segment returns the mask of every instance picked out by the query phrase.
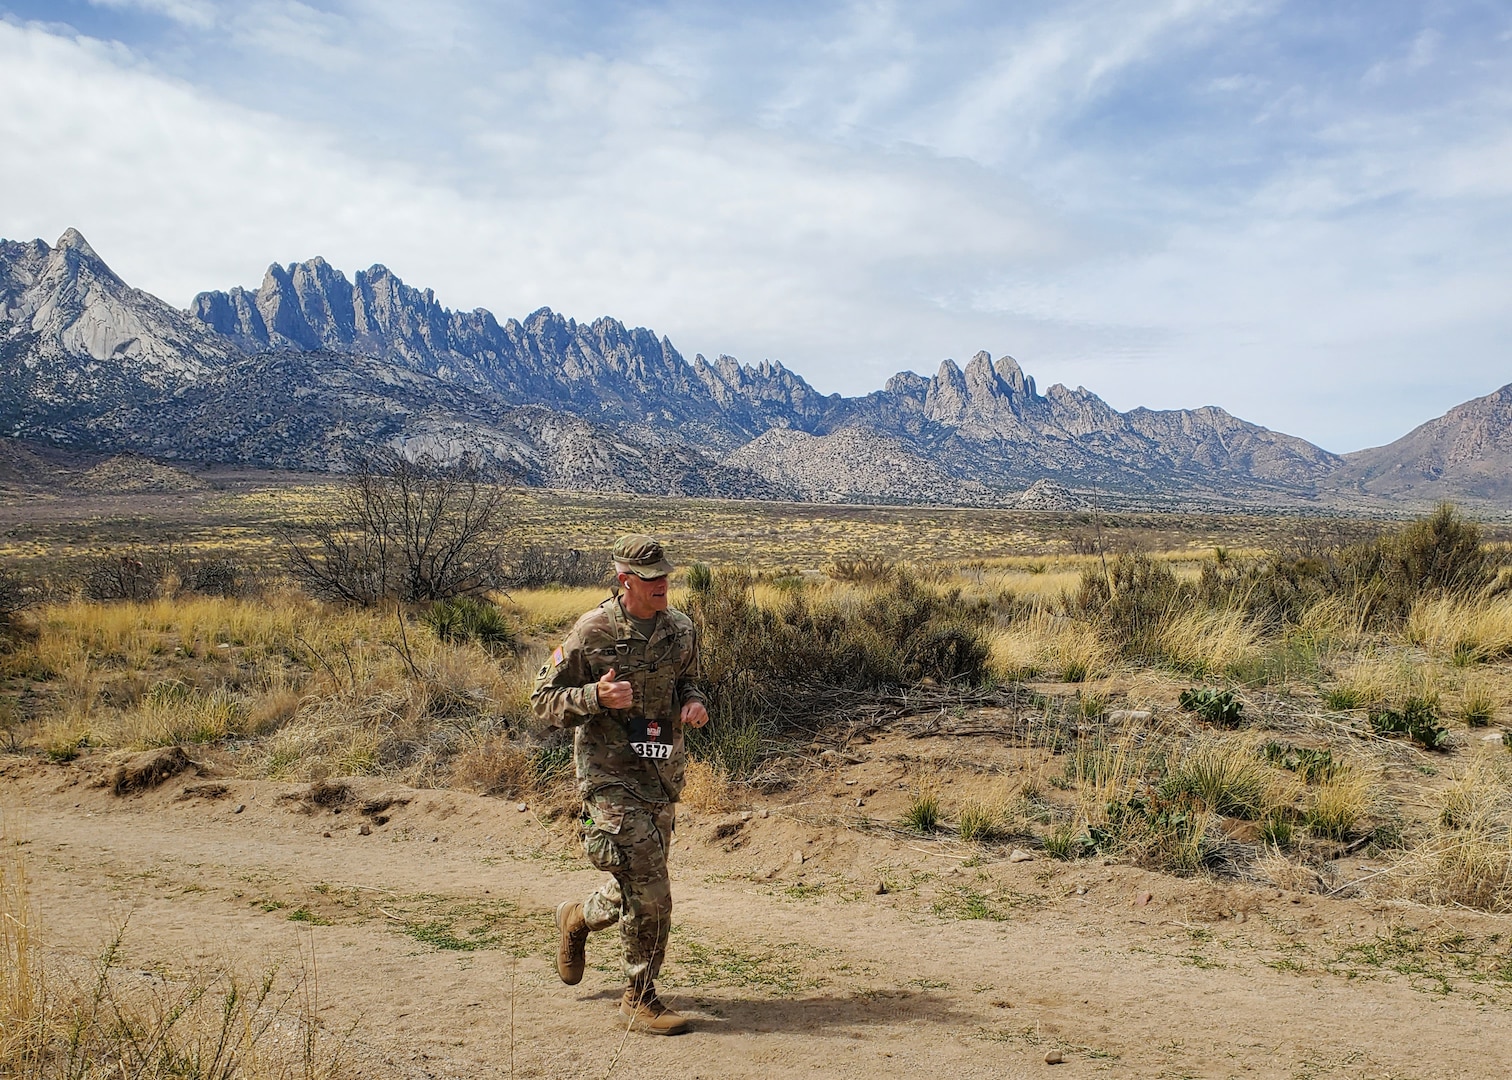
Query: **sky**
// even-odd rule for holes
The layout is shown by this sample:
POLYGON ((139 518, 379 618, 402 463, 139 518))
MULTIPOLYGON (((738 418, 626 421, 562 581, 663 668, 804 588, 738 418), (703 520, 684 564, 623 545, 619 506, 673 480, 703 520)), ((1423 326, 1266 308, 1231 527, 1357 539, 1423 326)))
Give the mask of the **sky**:
POLYGON ((868 393, 900 369, 932 374, 944 358, 1012 354, 1040 384, 1085 385, 1118 409, 1217 406, 1339 452, 1387 443, 1454 405, 1512 382, 1512 5, 1503 0, 1134 0, 692 3, 485 0, 0 0, 0 237, 53 240, 72 225, 127 282, 184 307, 199 290, 257 285, 267 265, 322 256, 348 275, 379 262, 449 306, 520 318, 543 305, 583 321, 606 315, 668 335, 683 354, 779 360, 824 392, 868 393))

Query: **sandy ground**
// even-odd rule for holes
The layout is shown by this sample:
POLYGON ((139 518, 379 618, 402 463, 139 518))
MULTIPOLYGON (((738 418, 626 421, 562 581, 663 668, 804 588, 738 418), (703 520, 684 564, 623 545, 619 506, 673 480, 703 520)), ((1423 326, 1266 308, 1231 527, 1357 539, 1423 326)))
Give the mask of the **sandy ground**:
POLYGON ((587 894, 599 878, 578 859, 566 817, 466 793, 399 789, 377 780, 354 781, 358 795, 409 798, 378 816, 281 800, 304 786, 226 779, 224 793, 187 773, 146 794, 118 797, 91 783, 89 769, 10 758, 0 782, 7 840, 21 843, 49 947, 59 963, 95 954, 124 921, 131 963, 172 967, 227 960, 247 968, 315 952, 322 1019, 330 1030, 352 1029, 347 1054, 359 1076, 496 1078, 517 1077, 1025 1076, 1486 1078, 1512 1076, 1512 979, 1472 979, 1438 953, 1383 959, 1378 945, 1398 929, 1506 944, 1512 920, 1294 893, 1243 883, 1167 877, 1104 861, 1025 860, 858 826, 887 793, 881 755, 739 812, 682 814, 674 855, 675 925, 662 994, 695 1020, 694 1032, 674 1039, 625 1034, 612 1008, 621 988, 613 934, 594 935, 586 980, 569 989, 553 973, 550 910, 560 899, 587 894))

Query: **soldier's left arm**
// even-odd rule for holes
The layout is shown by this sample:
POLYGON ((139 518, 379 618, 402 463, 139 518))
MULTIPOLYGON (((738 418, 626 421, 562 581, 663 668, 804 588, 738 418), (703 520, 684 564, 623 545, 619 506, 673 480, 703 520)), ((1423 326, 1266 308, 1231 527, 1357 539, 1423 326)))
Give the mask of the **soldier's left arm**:
POLYGON ((678 700, 684 704, 696 702, 707 706, 707 698, 699 684, 702 674, 697 632, 691 623, 683 636, 682 651, 677 682, 678 700))

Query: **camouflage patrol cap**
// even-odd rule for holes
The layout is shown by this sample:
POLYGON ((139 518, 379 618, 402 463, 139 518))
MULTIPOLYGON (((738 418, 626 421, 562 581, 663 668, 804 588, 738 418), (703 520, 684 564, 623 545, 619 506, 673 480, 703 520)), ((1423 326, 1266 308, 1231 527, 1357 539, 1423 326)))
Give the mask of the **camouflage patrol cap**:
POLYGON ((643 534, 627 534, 617 539, 612 552, 612 558, 618 570, 648 580, 668 575, 675 568, 666 558, 661 542, 643 534))

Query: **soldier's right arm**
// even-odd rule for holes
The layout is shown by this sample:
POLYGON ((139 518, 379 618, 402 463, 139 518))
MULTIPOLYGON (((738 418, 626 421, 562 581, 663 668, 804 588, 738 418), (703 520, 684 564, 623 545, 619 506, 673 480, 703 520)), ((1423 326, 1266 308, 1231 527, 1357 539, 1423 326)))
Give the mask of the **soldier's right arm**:
POLYGON ((535 717, 558 727, 572 727, 579 726, 601 711, 597 695, 597 680, 588 662, 578 628, 574 627, 562 645, 555 651, 538 673, 531 697, 532 712, 535 717))

